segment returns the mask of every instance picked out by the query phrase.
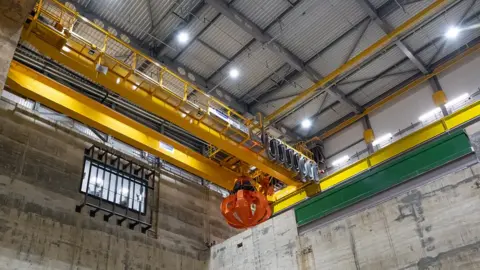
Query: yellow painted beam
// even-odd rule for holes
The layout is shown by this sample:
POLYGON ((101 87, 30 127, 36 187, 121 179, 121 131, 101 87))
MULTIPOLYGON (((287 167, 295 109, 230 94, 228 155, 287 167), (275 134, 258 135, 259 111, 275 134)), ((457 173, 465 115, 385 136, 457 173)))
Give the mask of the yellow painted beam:
MULTIPOLYGON (((350 165, 321 180, 320 185, 320 190, 323 191, 351 178, 356 175, 364 172, 373 167, 385 162, 410 150, 421 144, 433 139, 450 130, 466 123, 480 117, 480 100, 457 111, 452 114, 430 124, 383 148, 369 156, 350 165)), ((273 205, 274 212, 280 211, 298 202, 307 198, 307 192, 303 189, 287 189, 281 193, 280 192, 278 197, 274 195, 273 197, 278 199, 273 205)))
MULTIPOLYGON (((286 169, 271 161, 263 155, 256 153, 234 141, 220 132, 214 129, 202 122, 190 117, 185 117, 178 108, 158 97, 158 94, 143 88, 142 85, 137 85, 129 80, 119 80, 120 76, 113 70, 109 70, 106 75, 96 71, 96 61, 77 52, 73 45, 71 49, 63 50, 59 43, 68 47, 68 43, 61 43, 60 41, 67 38, 49 27, 35 21, 32 21, 35 25, 28 36, 24 33, 21 37, 32 45, 42 53, 58 62, 96 82, 114 92, 162 118, 175 124, 201 139, 210 143, 243 161, 276 178, 288 185, 292 185, 297 186, 303 184, 295 180, 292 173, 286 169)), ((27 24, 24 29, 28 28, 27 24)))
POLYGON ((12 61, 7 80, 7 85, 15 91, 29 98, 37 101, 51 108, 114 137, 126 143, 155 155, 174 165, 193 173, 227 189, 231 189, 237 174, 223 167, 198 153, 159 133, 138 123, 83 95, 15 61, 12 61), (175 148, 170 150, 160 146, 161 142, 175 148))
POLYGON ((383 107, 387 104, 393 101, 397 98, 418 86, 427 81, 431 78, 445 71, 454 66, 460 62, 467 57, 479 51, 480 49, 480 43, 474 46, 469 48, 460 54, 436 68, 429 74, 421 77, 417 79, 398 90, 393 94, 388 96, 376 103, 365 109, 365 111, 360 114, 354 116, 337 125, 333 128, 327 131, 321 135, 316 137, 311 138, 308 142, 316 141, 320 141, 325 139, 335 134, 354 123, 361 119, 365 116, 383 107))
POLYGON ((331 82, 340 75, 356 66, 362 61, 376 52, 388 44, 400 35, 404 33, 420 22, 425 18, 432 14, 448 2, 445 0, 437 0, 421 11, 388 34, 380 39, 369 47, 335 70, 323 78, 282 106, 269 115, 265 117, 265 121, 268 122, 274 119, 314 92, 319 88, 324 87, 326 84, 331 82))

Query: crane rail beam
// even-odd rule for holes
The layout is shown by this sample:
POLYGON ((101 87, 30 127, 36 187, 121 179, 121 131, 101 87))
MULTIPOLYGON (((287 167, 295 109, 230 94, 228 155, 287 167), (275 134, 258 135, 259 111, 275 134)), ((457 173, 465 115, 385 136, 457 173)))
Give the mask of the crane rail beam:
POLYGON ((155 155, 174 165, 210 181, 227 189, 232 189, 235 177, 239 176, 234 172, 225 168, 187 147, 101 104, 55 81, 16 61, 12 61, 7 80, 7 85, 13 90, 29 98, 39 102, 55 110, 114 137, 126 143, 155 155))

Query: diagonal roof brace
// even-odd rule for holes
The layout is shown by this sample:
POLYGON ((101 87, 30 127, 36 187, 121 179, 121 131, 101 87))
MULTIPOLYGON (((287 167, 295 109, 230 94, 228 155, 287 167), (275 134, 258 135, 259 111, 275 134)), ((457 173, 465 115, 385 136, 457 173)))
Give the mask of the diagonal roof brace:
MULTIPOLYGON (((357 2, 362 8, 377 25, 382 29, 385 34, 389 34, 393 29, 389 24, 380 17, 375 9, 368 0, 356 0, 357 2)), ((396 38, 395 44, 423 74, 428 74, 429 72, 428 70, 419 58, 415 56, 410 48, 404 43, 400 39, 396 38)))
MULTIPOLYGON (((285 48, 278 42, 272 39, 272 37, 265 33, 254 23, 237 11, 229 7, 226 3, 221 0, 204 0, 210 5, 245 31, 251 35, 258 41, 264 44, 273 52, 282 57, 284 61, 300 72, 304 72, 307 77, 314 82, 322 79, 323 77, 312 68, 304 64, 302 60, 285 48)), ((348 105, 354 112, 358 113, 363 111, 363 108, 345 95, 341 90, 333 86, 325 90, 336 99, 348 105)))

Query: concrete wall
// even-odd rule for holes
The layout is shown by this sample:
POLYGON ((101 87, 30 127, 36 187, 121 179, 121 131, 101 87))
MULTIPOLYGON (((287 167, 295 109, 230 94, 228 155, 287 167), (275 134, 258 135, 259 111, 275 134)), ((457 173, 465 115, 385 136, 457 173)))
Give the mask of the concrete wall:
POLYGON ((283 214, 267 221, 253 228, 240 233, 224 242, 211 248, 209 265, 208 269, 213 270, 241 270, 246 269, 277 270, 294 270, 299 269, 297 262, 297 257, 299 251, 297 237, 298 234, 296 225, 294 212, 291 210, 283 214))
POLYGON ((75 213, 75 207, 83 198, 79 191, 83 161, 83 150, 86 143, 66 133, 33 123, 9 112, 0 111, 0 269, 205 269, 208 251, 204 242, 214 240, 218 242, 236 233, 223 222, 219 209, 221 196, 198 185, 163 174, 157 191, 160 197, 148 198, 152 202, 158 198, 160 203, 159 211, 154 211, 154 227, 150 233, 146 234, 115 225, 115 219, 111 219, 111 224, 104 222, 102 214, 94 218, 88 216, 85 210, 81 213, 75 213))
MULTIPOLYGON (((351 213, 332 222, 320 225, 304 232, 299 236, 294 235, 296 228, 292 211, 280 215, 257 227, 242 233, 211 249, 210 269, 299 269, 303 270, 326 269, 458 269, 480 269, 480 200, 480 163, 477 164, 460 168, 446 175, 431 179, 423 184, 404 193, 378 203, 366 209, 351 213), (237 247, 238 242, 243 242, 243 247, 237 247), (242 263, 251 268, 242 268, 242 263), (268 233, 262 234, 266 227, 268 233)), ((480 136, 473 136, 474 147, 478 148, 480 136)), ((480 131, 480 126, 469 128, 470 133, 480 131)))
POLYGON ((480 265, 478 250, 480 246, 480 217, 478 213, 480 209, 480 165, 476 164, 453 173, 417 188, 374 207, 305 233, 300 238, 302 249, 312 249, 302 257, 306 269, 478 269, 480 265))
POLYGON ((0 26, 0 94, 3 89, 13 55, 18 43, 23 25, 28 13, 33 9, 35 0, 3 0, 0 4, 0 26))

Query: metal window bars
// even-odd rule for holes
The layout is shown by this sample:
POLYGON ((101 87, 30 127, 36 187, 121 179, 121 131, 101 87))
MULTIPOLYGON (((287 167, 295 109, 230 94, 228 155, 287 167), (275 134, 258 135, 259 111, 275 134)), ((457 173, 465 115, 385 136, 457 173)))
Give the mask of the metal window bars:
POLYGON ((104 213, 104 221, 108 222, 112 216, 117 216, 117 225, 122 225, 124 221, 128 221, 128 227, 133 230, 137 225, 141 225, 141 231, 144 233, 151 228, 152 224, 153 214, 155 207, 148 201, 156 201, 149 197, 155 189, 155 178, 158 178, 156 171, 147 168, 108 151, 93 146, 85 150, 85 156, 83 168, 83 174, 80 189, 84 194, 83 202, 76 206, 76 211, 79 212, 86 206, 92 209, 89 212, 90 216, 95 217, 96 213, 100 211, 104 213))

